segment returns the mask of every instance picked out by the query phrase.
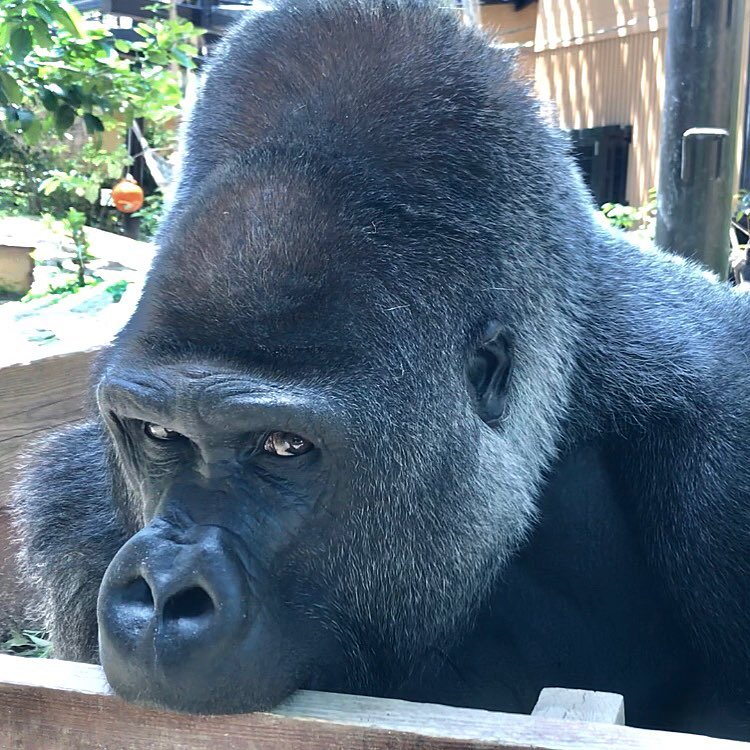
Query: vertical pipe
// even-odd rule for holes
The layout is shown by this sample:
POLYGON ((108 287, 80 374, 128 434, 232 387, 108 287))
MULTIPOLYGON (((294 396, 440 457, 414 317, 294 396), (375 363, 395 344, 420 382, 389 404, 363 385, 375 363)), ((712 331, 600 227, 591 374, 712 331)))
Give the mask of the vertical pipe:
POLYGON ((658 189, 656 243, 665 248, 702 262, 722 278, 726 278, 728 268, 729 228, 735 160, 740 73, 741 37, 746 0, 670 0, 666 68, 666 81, 658 189))
POLYGON ((743 148, 742 157, 740 168, 739 185, 740 188, 750 191, 750 54, 748 54, 747 68, 745 72, 746 78, 746 87, 745 100, 743 148))

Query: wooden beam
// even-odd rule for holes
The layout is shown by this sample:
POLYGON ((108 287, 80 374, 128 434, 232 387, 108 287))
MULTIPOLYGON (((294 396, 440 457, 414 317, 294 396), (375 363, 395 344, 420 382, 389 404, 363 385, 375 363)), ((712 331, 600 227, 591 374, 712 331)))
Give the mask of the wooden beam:
POLYGON ((300 691, 272 712, 227 716, 189 716, 137 707, 112 696, 100 667, 56 661, 0 656, 0 746, 22 750, 187 750, 349 750, 533 750, 747 750, 747 744, 702 737, 567 720, 541 718, 355 696, 300 691))
POLYGON ((29 447, 31 442, 51 429, 82 419, 85 413, 90 367, 100 348, 38 359, 28 363, 9 366, 0 369, 0 507, 6 504, 11 483, 15 479, 19 454, 29 447))

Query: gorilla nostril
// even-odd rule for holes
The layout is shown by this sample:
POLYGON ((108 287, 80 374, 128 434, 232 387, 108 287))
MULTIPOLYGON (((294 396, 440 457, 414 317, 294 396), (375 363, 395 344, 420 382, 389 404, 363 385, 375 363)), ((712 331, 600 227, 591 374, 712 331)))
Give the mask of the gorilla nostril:
POLYGON ((154 603, 151 589, 143 577, 138 577, 126 585, 123 589, 123 598, 130 603, 141 604, 153 609, 154 603))
POLYGON ((163 616, 165 620, 175 620, 185 618, 196 618, 213 613, 214 607, 213 601, 204 589, 198 586, 194 586, 180 592, 169 598, 164 607, 163 616))

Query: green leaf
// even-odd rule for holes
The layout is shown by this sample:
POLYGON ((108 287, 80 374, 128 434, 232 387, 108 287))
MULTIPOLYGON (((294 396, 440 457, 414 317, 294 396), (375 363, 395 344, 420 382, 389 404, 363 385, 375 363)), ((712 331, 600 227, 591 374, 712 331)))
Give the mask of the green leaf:
POLYGON ((58 0, 58 3, 53 3, 49 6, 49 10, 55 22, 75 37, 82 38, 86 36, 83 20, 78 10, 65 0, 58 0))
POLYGON ((8 45, 11 33, 13 32, 17 25, 17 24, 6 19, 4 22, 0 23, 0 51, 6 48, 8 45))
POLYGON ((47 24, 40 18, 29 16, 28 18, 29 22, 32 26, 33 37, 36 44, 41 47, 50 48, 54 46, 54 41, 49 31, 47 24))
POLYGON ((24 129, 24 137, 27 143, 34 145, 38 143, 43 135, 44 129, 42 123, 38 118, 34 118, 32 122, 24 129))
POLYGON ((39 17, 40 17, 49 24, 53 24, 54 20, 52 15, 49 11, 45 3, 41 2, 34 2, 33 5, 34 9, 39 17))
POLYGON ((35 645, 41 647, 48 647, 52 644, 48 639, 42 638, 28 631, 26 634, 30 641, 35 645))
POLYGON ((120 39, 116 39, 114 43, 115 48, 119 51, 123 53, 129 53, 131 50, 131 43, 126 40, 120 39))
POLYGON ((83 119, 88 133, 92 135, 96 133, 104 132, 104 126, 102 122, 99 118, 94 115, 90 113, 85 113, 83 119))
POLYGON ((47 88, 43 88, 39 93, 39 97, 44 107, 48 111, 53 112, 57 110, 60 100, 58 96, 47 88))
POLYGON ((77 107, 81 106, 82 102, 82 94, 80 86, 74 84, 68 87, 66 91, 66 98, 72 107, 77 107))
POLYGON ((32 35, 26 27, 19 27, 14 30, 10 37, 10 43, 13 60, 18 63, 22 62, 32 49, 33 43, 32 35))
POLYGON ((64 104, 58 108, 55 113, 55 125, 58 132, 62 133, 68 130, 72 125, 75 120, 75 110, 67 104, 64 104))
POLYGON ((5 71, 0 71, 0 87, 7 98, 8 102, 15 104, 20 104, 23 98, 22 92, 17 82, 5 71))
POLYGON ((26 131, 36 119, 33 112, 25 109, 18 109, 18 119, 20 126, 23 131, 26 131))
POLYGON ((192 69, 196 67, 194 62, 192 58, 179 49, 174 49, 172 52, 173 57, 184 67, 187 69, 192 69))
POLYGON ((56 177, 48 177, 40 182, 38 186, 38 191, 44 193, 47 197, 57 190, 60 186, 60 180, 56 177))

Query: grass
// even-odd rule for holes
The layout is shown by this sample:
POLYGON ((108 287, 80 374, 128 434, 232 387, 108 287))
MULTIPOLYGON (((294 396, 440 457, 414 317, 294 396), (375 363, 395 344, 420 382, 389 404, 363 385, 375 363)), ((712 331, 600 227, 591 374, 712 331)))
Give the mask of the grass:
POLYGON ((46 658, 50 655, 51 647, 51 643, 47 638, 45 633, 41 631, 31 630, 22 630, 18 631, 11 631, 10 635, 4 641, 0 642, 0 654, 12 655, 37 658, 46 658))

